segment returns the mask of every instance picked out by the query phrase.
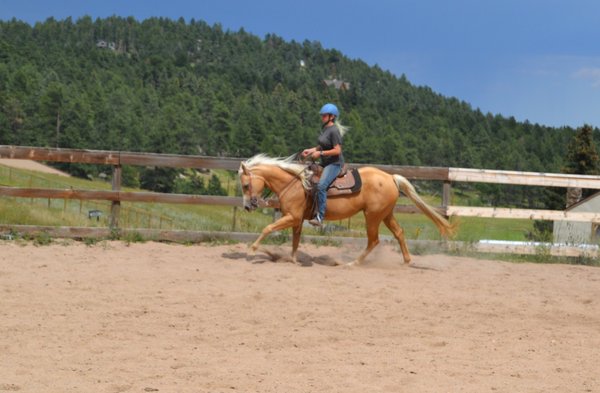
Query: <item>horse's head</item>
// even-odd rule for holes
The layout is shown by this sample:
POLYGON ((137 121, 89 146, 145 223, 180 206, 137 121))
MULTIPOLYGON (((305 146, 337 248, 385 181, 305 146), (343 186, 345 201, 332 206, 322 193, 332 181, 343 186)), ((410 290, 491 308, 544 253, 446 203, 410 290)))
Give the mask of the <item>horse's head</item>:
POLYGON ((243 195, 243 206, 246 211, 254 211, 258 206, 258 199, 262 192, 265 186, 265 180, 260 176, 254 175, 248 167, 242 162, 238 171, 243 195))

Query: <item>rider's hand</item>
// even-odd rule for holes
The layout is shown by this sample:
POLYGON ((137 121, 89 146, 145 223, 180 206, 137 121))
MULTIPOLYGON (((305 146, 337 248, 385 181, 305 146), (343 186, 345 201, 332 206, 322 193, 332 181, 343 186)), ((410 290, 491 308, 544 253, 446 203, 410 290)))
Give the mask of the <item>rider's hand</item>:
POLYGON ((306 157, 310 155, 314 152, 314 149, 310 148, 312 149, 307 149, 303 150, 302 155, 304 157, 306 157))

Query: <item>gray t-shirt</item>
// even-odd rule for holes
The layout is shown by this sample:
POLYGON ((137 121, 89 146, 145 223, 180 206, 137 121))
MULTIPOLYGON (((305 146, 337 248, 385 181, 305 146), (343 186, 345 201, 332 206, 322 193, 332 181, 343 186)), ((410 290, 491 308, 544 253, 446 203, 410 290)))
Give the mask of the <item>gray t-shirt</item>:
MULTIPOLYGON (((337 144, 342 145, 342 138, 338 128, 336 125, 332 125, 322 130, 322 131, 318 138, 318 143, 322 150, 329 150, 333 149, 337 144)), ((324 167, 331 164, 335 164, 344 165, 343 153, 339 155, 331 156, 322 156, 321 159, 322 166, 324 167)))

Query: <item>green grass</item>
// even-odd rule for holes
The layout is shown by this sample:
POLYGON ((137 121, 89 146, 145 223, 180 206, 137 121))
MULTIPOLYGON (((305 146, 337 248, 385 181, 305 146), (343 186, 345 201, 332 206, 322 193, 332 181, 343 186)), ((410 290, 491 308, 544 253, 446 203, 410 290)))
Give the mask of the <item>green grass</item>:
POLYGON ((600 266, 600 261, 596 258, 588 256, 569 257, 559 256, 552 256, 542 250, 538 253, 532 255, 522 254, 494 253, 481 253, 466 251, 459 251, 450 253, 459 256, 477 258, 477 259, 496 260, 504 261, 514 263, 533 263, 556 264, 585 265, 583 266, 600 266))
MULTIPOLYGON (((483 239, 490 240, 500 240, 527 241, 526 234, 533 229, 533 221, 528 220, 510 219, 492 219, 480 218, 463 217, 459 218, 452 218, 450 222, 456 222, 458 226, 458 230, 453 240, 469 242, 475 242, 483 239)), ((440 240, 441 237, 436 227, 428 218, 423 215, 417 214, 396 214, 395 216, 404 231, 406 239, 421 240, 440 240)), ((364 217, 359 214, 350 219, 350 228, 353 233, 358 234, 362 236, 366 235, 364 217)), ((380 228, 381 235, 391 235, 391 233, 383 223, 380 228)), ((348 220, 336 222, 337 225, 348 228, 348 220)))
POLYGON ((458 228, 457 235, 454 240, 472 242, 484 239, 489 240, 528 241, 525 235, 533 230, 533 220, 509 219, 498 219, 471 217, 463 217, 458 220, 458 228))

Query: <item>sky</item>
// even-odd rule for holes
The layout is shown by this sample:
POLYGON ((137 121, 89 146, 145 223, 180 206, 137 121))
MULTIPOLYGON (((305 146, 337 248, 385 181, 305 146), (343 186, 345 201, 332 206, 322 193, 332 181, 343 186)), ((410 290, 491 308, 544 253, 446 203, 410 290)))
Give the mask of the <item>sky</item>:
POLYGON ((555 127, 568 126, 575 128, 587 124, 600 128, 600 0, 298 0, 95 0, 0 0, 0 20, 18 19, 33 24, 50 18, 61 19, 71 16, 73 20, 86 15, 96 18, 112 16, 134 17, 140 21, 150 17, 160 17, 202 20, 212 25, 218 23, 226 30, 237 31, 241 28, 262 38, 267 34, 275 34, 289 41, 319 41, 326 49, 336 49, 351 59, 359 59, 370 65, 376 65, 398 76, 404 75, 414 85, 427 86, 437 93, 464 101, 484 112, 555 127))

